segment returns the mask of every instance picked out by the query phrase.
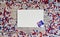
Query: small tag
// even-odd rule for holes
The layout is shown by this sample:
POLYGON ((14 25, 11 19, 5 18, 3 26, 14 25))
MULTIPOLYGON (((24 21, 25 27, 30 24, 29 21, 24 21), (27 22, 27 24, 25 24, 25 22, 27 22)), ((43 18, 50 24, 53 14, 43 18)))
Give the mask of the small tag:
POLYGON ((42 20, 37 23, 38 25, 38 27, 43 27, 44 26, 44 22, 42 20))

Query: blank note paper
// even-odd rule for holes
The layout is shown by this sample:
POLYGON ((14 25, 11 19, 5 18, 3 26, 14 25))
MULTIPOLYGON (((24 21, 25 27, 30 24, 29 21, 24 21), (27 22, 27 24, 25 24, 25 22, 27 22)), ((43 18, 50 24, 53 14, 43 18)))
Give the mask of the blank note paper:
POLYGON ((43 20, 43 15, 44 11, 42 10, 18 10, 18 21, 17 26, 20 27, 38 27, 37 24, 37 22, 40 22, 38 21, 43 20))

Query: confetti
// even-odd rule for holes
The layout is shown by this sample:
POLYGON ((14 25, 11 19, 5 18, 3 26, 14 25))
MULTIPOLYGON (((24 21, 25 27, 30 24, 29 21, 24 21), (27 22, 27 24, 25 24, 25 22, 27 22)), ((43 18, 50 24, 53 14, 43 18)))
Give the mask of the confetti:
MULTIPOLYGON (((21 36, 21 37, 60 37, 60 33, 59 30, 60 30, 60 26, 59 25, 60 25, 60 0, 0 0, 0 32, 1 34, 0 34, 0 37, 20 37, 21 36), (17 26, 17 23, 16 22, 17 22, 17 19, 16 19, 17 17, 16 17, 17 14, 16 14, 17 10, 39 10, 39 9, 43 9, 45 12, 44 12, 44 22, 42 20, 38 22, 38 27, 40 27, 41 25, 44 25, 44 29, 41 29, 41 28, 37 28, 37 31, 35 33, 31 27, 32 30, 31 31, 33 31, 33 32, 27 33, 28 31, 27 32, 21 29, 19 30, 19 29, 17 29, 16 25, 17 26), (11 22, 13 21, 14 23, 11 22), (37 32, 39 32, 37 33, 37 32), (29 35, 29 34, 31 34, 29 35), (53 34, 51 35, 51 34, 53 34), (12 20, 12 21, 11 21, 12 20), (14 21, 13 20, 14 20, 14 21), (22 30, 22 31, 21 30, 22 30), (34 35, 33 35, 34 34, 34 35), (43 36, 44 35, 44 36, 43 36)), ((29 28, 28 29, 26 28, 26 30, 29 30, 30 31, 29 28)), ((24 29, 24 28, 23 29, 24 29)), ((35 29, 36 29, 36 28, 35 29)))

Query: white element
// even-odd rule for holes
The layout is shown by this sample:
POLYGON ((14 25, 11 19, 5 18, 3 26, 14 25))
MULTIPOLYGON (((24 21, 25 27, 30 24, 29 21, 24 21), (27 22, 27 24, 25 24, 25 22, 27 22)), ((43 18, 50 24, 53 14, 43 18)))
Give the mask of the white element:
POLYGON ((18 10, 18 18, 17 16, 18 20, 17 26, 20 27, 38 27, 37 22, 39 22, 41 19, 43 22, 43 17, 44 15, 43 14, 44 10, 18 10))
POLYGON ((44 27, 44 25, 40 26, 43 27, 44 27))

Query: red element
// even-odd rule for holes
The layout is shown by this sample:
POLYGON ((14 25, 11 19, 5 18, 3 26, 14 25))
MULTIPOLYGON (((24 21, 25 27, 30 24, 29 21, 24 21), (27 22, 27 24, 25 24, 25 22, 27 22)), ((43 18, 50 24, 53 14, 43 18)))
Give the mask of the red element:
POLYGON ((18 9, 20 10, 24 9, 22 8, 18 9))
POLYGON ((35 8, 39 7, 40 6, 36 5, 35 8))
POLYGON ((13 8, 9 7, 13 4, 8 3, 7 1, 6 4, 11 10, 13 8))
POLYGON ((56 2, 56 0, 53 1, 56 2))
POLYGON ((10 14, 10 12, 6 12, 6 14, 10 14))
POLYGON ((42 37, 42 32, 40 32, 40 37, 42 37))
POLYGON ((33 33, 32 34, 32 35, 36 35, 36 32, 35 32, 33 33))
POLYGON ((22 2, 27 2, 27 0, 22 0, 22 2))
POLYGON ((43 3, 48 4, 48 0, 42 0, 43 3))
POLYGON ((48 34, 49 32, 51 29, 52 28, 48 28, 48 34))
POLYGON ((11 24, 9 24, 7 25, 11 27, 11 24))
POLYGON ((47 32, 46 32, 42 35, 44 36, 48 36, 47 32))
POLYGON ((57 24, 57 26, 60 26, 60 24, 57 24))
POLYGON ((5 19, 8 23, 9 21, 8 17, 7 16, 5 19))
POLYGON ((31 4, 25 4, 29 7, 31 7, 31 4))
POLYGON ((2 25, 4 25, 4 22, 2 22, 2 25))
POLYGON ((0 15, 2 15, 2 12, 0 12, 0 15))
POLYGON ((6 10, 4 9, 3 17, 4 15, 5 17, 6 10))
POLYGON ((13 0, 11 4, 11 5, 14 4, 13 0))

